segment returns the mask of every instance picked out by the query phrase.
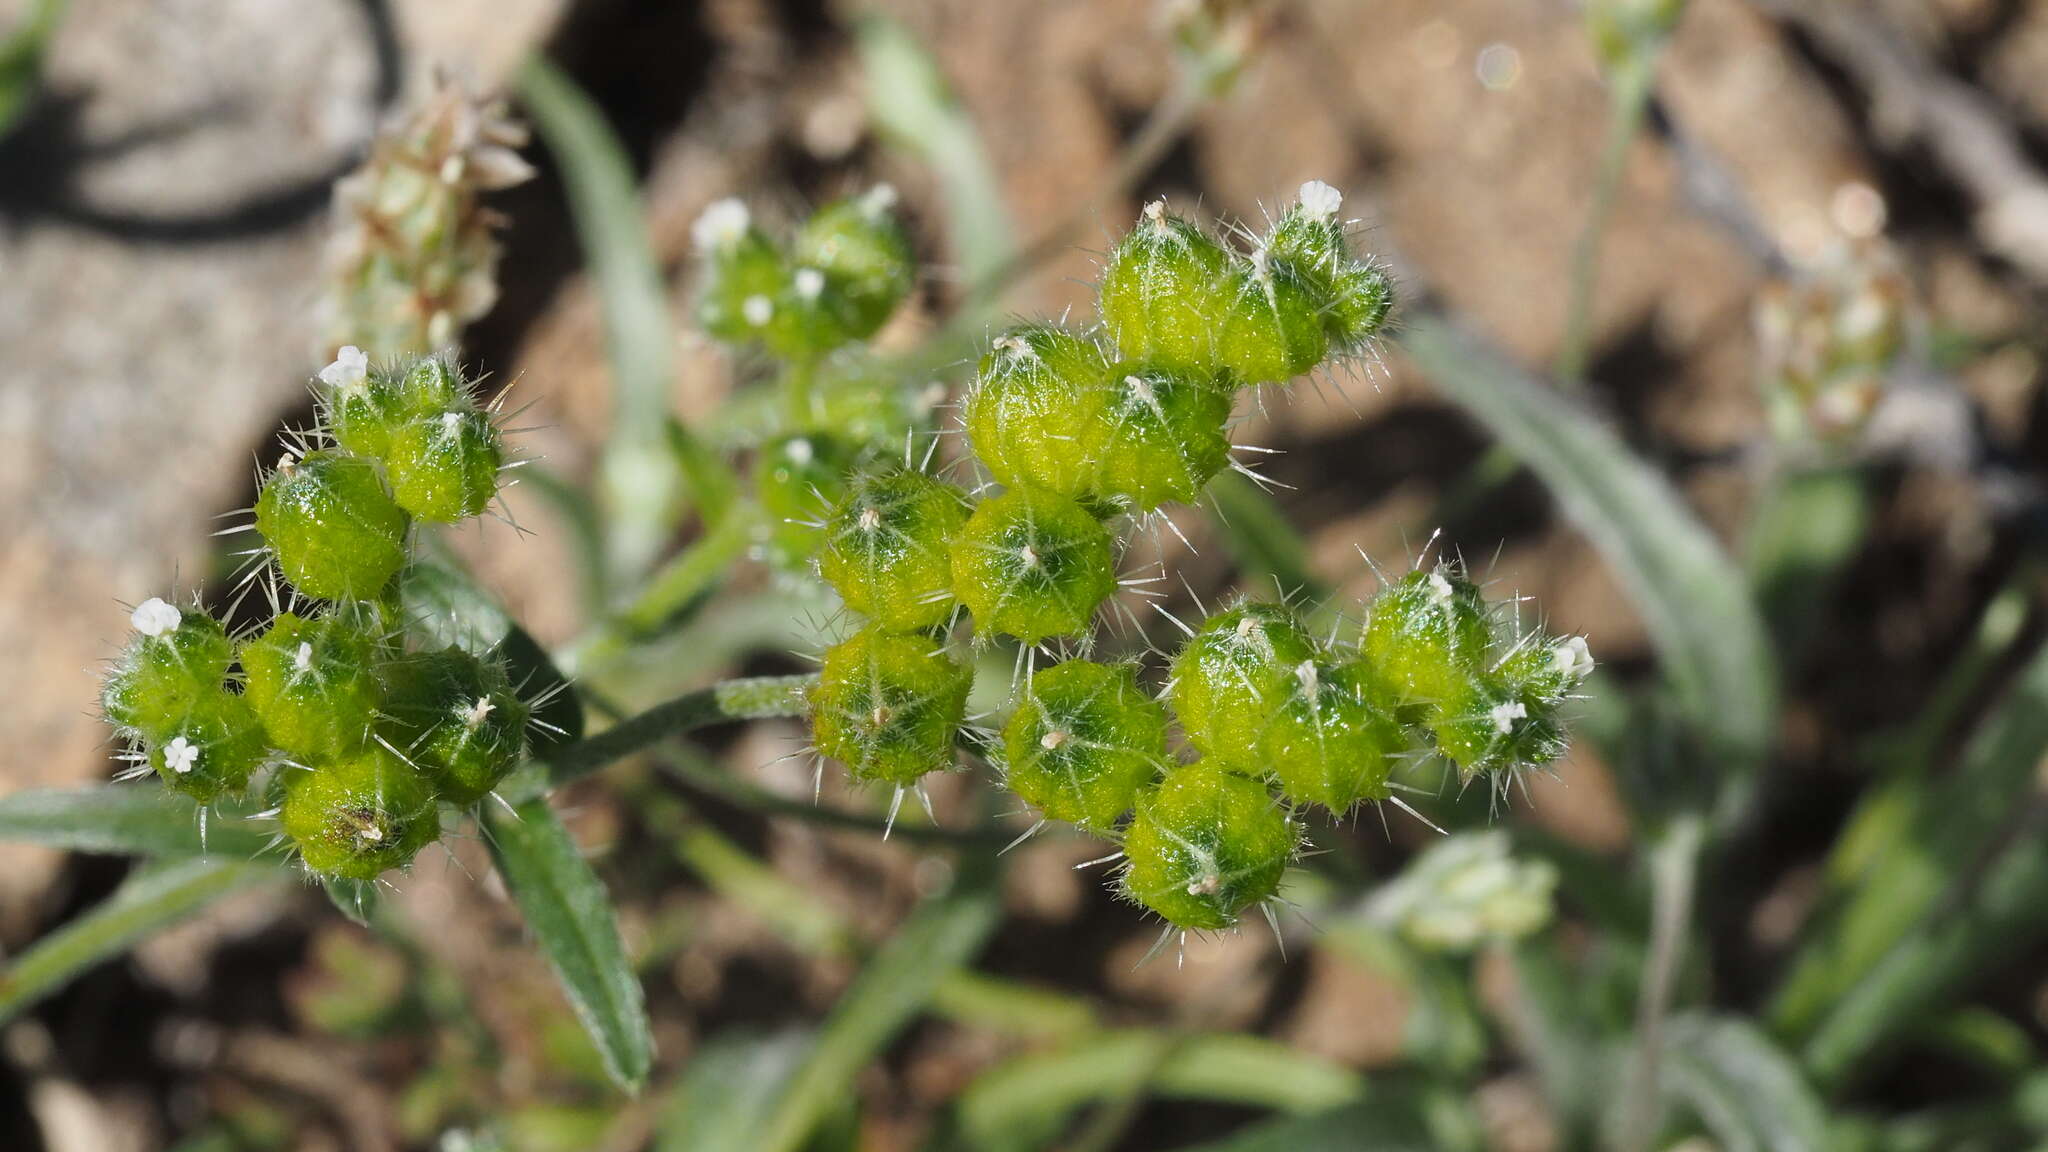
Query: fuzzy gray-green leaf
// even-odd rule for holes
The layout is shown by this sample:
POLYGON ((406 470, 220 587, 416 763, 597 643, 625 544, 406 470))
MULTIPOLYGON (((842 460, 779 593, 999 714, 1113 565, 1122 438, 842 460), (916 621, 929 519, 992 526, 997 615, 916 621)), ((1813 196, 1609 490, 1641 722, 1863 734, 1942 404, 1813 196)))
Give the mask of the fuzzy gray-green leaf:
POLYGON ((556 973, 576 1015, 594 1043, 611 1078, 627 1091, 638 1091, 651 1064, 652 1042, 642 989, 623 949, 609 895, 544 797, 535 798, 510 811, 491 803, 480 809, 492 855, 508 889, 556 973))

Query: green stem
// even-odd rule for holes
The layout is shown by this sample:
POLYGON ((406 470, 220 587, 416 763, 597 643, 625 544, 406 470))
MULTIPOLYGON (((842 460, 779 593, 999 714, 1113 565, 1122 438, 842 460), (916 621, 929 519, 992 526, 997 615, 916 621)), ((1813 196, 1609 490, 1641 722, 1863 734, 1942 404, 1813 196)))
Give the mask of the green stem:
POLYGON ((1662 1096, 1660 1070, 1664 1024, 1690 924, 1706 821, 1700 815, 1688 814, 1675 818, 1653 849, 1650 858, 1653 894, 1651 947, 1640 989, 1636 1029, 1636 1055, 1625 1101, 1618 1146, 1623 1152, 1646 1152, 1654 1135, 1662 1096))
POLYGON ((787 797, 753 786, 724 772, 677 757, 663 757, 661 767, 680 780, 748 811, 767 816, 783 816, 822 826, 892 836, 913 843, 947 844, 995 849, 1007 844, 1015 835, 998 827, 957 830, 916 823, 907 818, 897 820, 892 827, 887 820, 870 814, 843 810, 804 800, 787 797))
POLYGON ((539 758, 546 766, 549 785, 558 785, 588 774, 615 761, 677 735, 715 725, 753 719, 807 715, 807 693, 817 681, 815 674, 733 679, 674 698, 583 740, 545 750, 539 758))
POLYGON ((785 414, 792 428, 803 429, 818 427, 823 414, 817 411, 816 364, 808 360, 794 360, 787 363, 780 380, 780 391, 785 414))
POLYGON ((1569 277, 1567 313, 1553 373, 1560 383, 1570 388, 1581 382, 1589 354, 1592 303, 1597 286, 1601 245, 1618 196, 1629 152, 1641 128, 1654 88, 1654 69, 1659 52, 1647 48, 1628 57, 1613 73, 1608 125, 1591 204, 1573 250, 1569 277))

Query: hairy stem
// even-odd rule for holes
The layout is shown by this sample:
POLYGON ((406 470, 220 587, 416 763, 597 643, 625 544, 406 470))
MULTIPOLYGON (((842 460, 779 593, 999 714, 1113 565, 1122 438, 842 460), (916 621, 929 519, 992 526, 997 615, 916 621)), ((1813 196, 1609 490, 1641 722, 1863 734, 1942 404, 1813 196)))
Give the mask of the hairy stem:
POLYGON ((546 766, 549 785, 560 785, 673 736, 714 725, 753 719, 802 716, 808 712, 807 694, 818 678, 814 675, 737 678, 673 698, 583 740, 545 750, 539 758, 546 766))
POLYGON ((1581 382, 1589 353, 1592 302, 1597 286, 1602 242, 1618 196, 1628 154, 1642 126, 1652 93, 1656 52, 1646 51, 1634 54, 1614 72, 1608 124, 1592 200, 1572 253, 1566 318, 1552 374, 1568 388, 1581 382))
POLYGON ((1663 1045, 1663 1027, 1690 923, 1704 831, 1704 818, 1690 814, 1676 818, 1653 848, 1650 858, 1653 896, 1650 954, 1640 989, 1636 1027, 1636 1050, 1617 1145, 1621 1152, 1646 1152, 1654 1135, 1661 1097, 1660 1061, 1663 1045))

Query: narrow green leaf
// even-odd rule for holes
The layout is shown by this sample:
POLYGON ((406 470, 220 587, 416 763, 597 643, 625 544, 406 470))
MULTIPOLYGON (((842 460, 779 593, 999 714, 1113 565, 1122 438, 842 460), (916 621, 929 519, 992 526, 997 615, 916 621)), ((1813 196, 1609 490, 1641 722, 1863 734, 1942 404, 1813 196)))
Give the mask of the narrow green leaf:
POLYGON ((1825 1152, 1828 1137, 1826 1111, 1791 1059, 1746 1020, 1689 1013, 1667 1021, 1661 1071, 1662 1088, 1667 1104, 1694 1118, 1714 1140, 1721 1152, 1825 1152))
POLYGON ((1001 904, 991 870, 984 861, 970 861, 950 891, 923 904, 873 957, 842 996, 820 1029, 817 1040, 796 1071, 756 1139, 730 1144, 760 1152, 798 1152, 814 1130, 849 1093, 854 1079, 930 1000, 941 981, 970 961, 997 923, 1001 904))
POLYGON ((610 537, 610 573, 622 581, 636 579, 656 557, 680 509, 681 480, 667 432, 668 396, 674 375, 672 322, 662 277, 646 227, 631 162, 597 105, 565 74, 544 59, 531 59, 519 76, 519 94, 561 172, 577 230, 598 286, 613 382, 613 421, 598 474, 610 537))
POLYGON ((281 880, 287 873, 271 864, 198 859, 182 859, 145 866, 127 879, 106 901, 31 947, 0 972, 0 1024, 8 1020, 93 965, 121 954, 152 933, 189 917, 223 896, 261 882, 281 880))
POLYGON ((510 616, 465 573, 452 566, 422 557, 406 569, 398 592, 409 627, 434 646, 454 646, 479 655, 500 645, 515 625, 510 616))
POLYGON ((264 852, 270 839, 269 831, 242 818, 216 812, 207 815, 203 841, 198 806, 188 798, 153 785, 129 786, 106 784, 71 789, 26 791, 0 796, 0 841, 19 841, 90 853, 156 856, 210 856, 225 859, 246 859, 264 852))
POLYGON ((679 1085, 664 1105, 655 1143, 655 1152, 721 1152, 748 1147, 747 1139, 764 1127, 790 1077, 814 1042, 809 1032, 794 1030, 770 1035, 729 1034, 716 1037, 693 1056, 679 1085))
POLYGON ((572 1007, 596 1047, 611 1078, 626 1091, 637 1091, 646 1078, 651 1061, 652 1040, 641 987, 625 954, 607 892, 546 800, 538 797, 509 810, 487 803, 480 809, 486 837, 499 872, 558 977, 572 1007))
POLYGON ((964 283, 975 285, 991 282, 1014 256, 1014 231, 995 175, 976 128, 935 61, 902 23, 884 16, 868 16, 857 25, 857 43, 866 78, 868 105, 873 119, 892 144, 920 158, 933 169, 943 189, 951 241, 964 283))
POLYGON ((1891 810, 1896 814, 1883 853, 1871 859, 1847 901, 1835 914, 1824 917, 1807 940, 1772 1005, 1770 1018, 1777 1033, 1804 1043, 1803 1057, 1824 1084, 1846 1073, 1914 1022, 1912 1013, 1933 1003, 1974 972, 2048 929, 2048 857, 2016 821, 2034 801, 2038 767, 2048 747, 2048 648, 2039 650, 1948 774, 1904 786, 1891 810))
POLYGON ((1304 1116, 1278 1118, 1251 1126, 1221 1141, 1202 1144, 1183 1152, 1478 1152, 1486 1146, 1482 1124, 1460 1093, 1428 1084, 1375 1080, 1361 1100, 1304 1116))
POLYGON ((1436 314, 1411 316, 1402 343, 1439 388, 1481 423, 1548 485, 1567 518, 1601 551, 1642 615, 1691 732, 1704 751, 1698 766, 1720 771, 1716 810, 1725 821, 1742 812, 1776 724, 1776 673, 1764 627, 1743 575, 1665 477, 1627 447, 1613 429, 1577 398, 1545 384, 1436 314))
POLYGON ((984 1151, 1037 1148, 1058 1137, 1076 1111, 1087 1105, 1136 1093, 1172 1098, 1204 1100, 1301 1113, 1337 1107, 1353 1100, 1364 1090, 1364 1079, 1349 1070, 1260 1037, 1241 1035, 1184 1035, 1144 1030, 1090 1032, 1058 1047, 1017 1056, 984 1072, 962 1095, 955 1106, 956 1147, 984 1151))

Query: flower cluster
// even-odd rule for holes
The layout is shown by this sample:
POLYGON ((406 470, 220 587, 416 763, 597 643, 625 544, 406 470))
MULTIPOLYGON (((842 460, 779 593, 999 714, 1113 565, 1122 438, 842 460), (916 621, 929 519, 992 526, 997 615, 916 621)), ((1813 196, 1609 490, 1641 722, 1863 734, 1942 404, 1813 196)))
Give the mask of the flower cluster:
POLYGON ((415 521, 454 522, 482 513, 496 493, 505 455, 500 432, 451 361, 433 357, 382 370, 352 346, 320 373, 324 424, 265 475, 254 513, 261 562, 273 562, 291 591, 268 622, 238 637, 206 613, 151 598, 132 612, 133 636, 104 682, 104 712, 130 742, 139 771, 153 771, 169 786, 206 804, 241 793, 266 771, 283 830, 312 872, 365 880, 406 863, 441 832, 440 804, 470 806, 486 795, 522 759, 530 713, 498 655, 408 647, 397 588, 411 555, 415 521))
POLYGON ((361 168, 335 183, 334 228, 326 254, 325 347, 360 346, 376 357, 404 355, 449 346, 464 327, 488 311, 497 297, 498 228, 502 219, 483 204, 485 194, 527 181, 534 171, 516 150, 526 142, 526 131, 498 102, 478 99, 454 84, 442 82, 427 102, 380 132, 361 168))
MULTIPOLYGON (((1000 636, 1043 651, 1086 652, 1099 611, 1118 589, 1118 554, 1134 522, 1170 502, 1191 502, 1229 461, 1231 413, 1245 388, 1284 382, 1367 348, 1387 323, 1394 293, 1384 269, 1351 253, 1336 190, 1314 181, 1244 254, 1155 202, 1107 258, 1095 329, 1028 323, 994 338, 961 407, 971 458, 992 482, 968 491, 907 460, 872 461, 848 471, 815 534, 815 565, 862 626, 827 652, 811 702, 817 752, 846 764, 853 778, 907 788, 955 763, 974 673, 955 648, 964 620, 982 645, 1000 636)), ((1182 929, 1220 929, 1273 896, 1299 845, 1298 809, 1315 804, 1337 813, 1387 797, 1400 760, 1432 747, 1471 775, 1550 761, 1563 750, 1557 708, 1590 667, 1582 640, 1558 642, 1510 627, 1452 567, 1438 567, 1390 584, 1371 605, 1355 646, 1313 640, 1287 605, 1245 601, 1189 630, 1162 700, 1142 687, 1138 665, 1069 658, 1021 677, 1007 721, 984 750, 1011 789, 1038 813, 1120 842, 1122 893, 1182 929), (1195 758, 1183 763, 1168 738, 1175 722, 1195 758)), ((740 213, 720 207, 700 225, 701 239, 728 264, 712 277, 705 318, 721 336, 752 329, 770 344, 787 299, 836 315, 830 283, 816 299, 773 289, 767 273, 740 294, 737 255, 754 247, 740 213)))
POLYGON ((1905 278, 1888 252, 1875 247, 1834 254, 1824 266, 1797 280, 1772 282, 1760 296, 1754 313, 1759 355, 1759 377, 1775 434, 1788 444, 1808 441, 1837 454, 1855 447, 1890 387, 1892 375, 1916 319, 1905 278))

